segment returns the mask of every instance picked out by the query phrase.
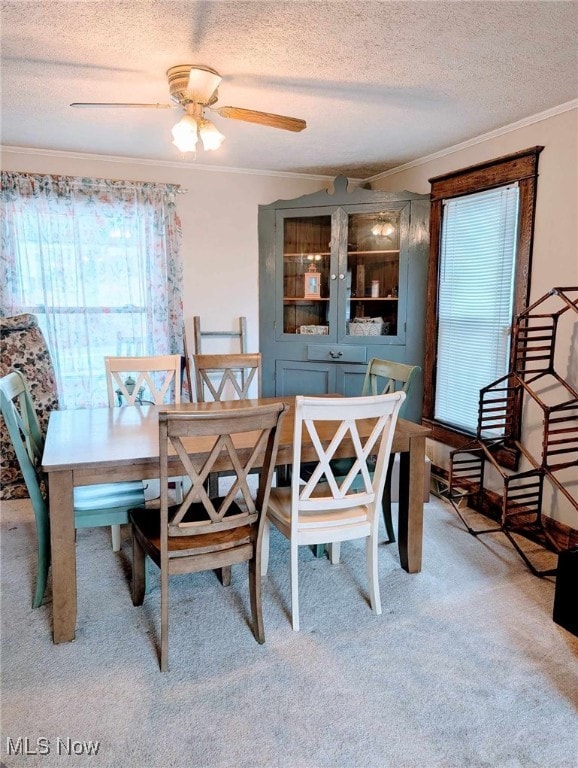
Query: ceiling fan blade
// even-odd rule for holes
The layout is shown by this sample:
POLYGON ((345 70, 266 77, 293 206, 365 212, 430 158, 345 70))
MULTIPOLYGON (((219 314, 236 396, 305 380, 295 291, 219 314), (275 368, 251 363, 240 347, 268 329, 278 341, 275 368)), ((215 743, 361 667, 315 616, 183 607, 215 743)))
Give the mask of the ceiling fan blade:
POLYGON ((306 121, 296 118, 269 113, 228 106, 225 106, 214 110, 222 117, 240 120, 272 127, 297 132, 301 131, 306 128, 306 121))
POLYGON ((172 105, 157 103, 156 104, 150 103, 71 103, 70 106, 77 108, 142 108, 165 109, 170 109, 172 105))

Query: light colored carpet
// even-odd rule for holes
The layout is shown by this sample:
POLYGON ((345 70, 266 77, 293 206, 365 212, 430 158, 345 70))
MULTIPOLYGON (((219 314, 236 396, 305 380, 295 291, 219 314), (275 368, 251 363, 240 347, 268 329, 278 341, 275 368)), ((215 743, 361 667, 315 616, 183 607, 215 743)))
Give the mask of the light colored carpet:
POLYGON ((341 564, 334 566, 303 548, 300 557, 301 632, 293 633, 289 621, 288 542, 272 530, 270 571, 264 585, 265 645, 257 645, 248 626, 249 606, 245 566, 233 567, 233 586, 223 589, 213 572, 173 578, 171 590, 170 673, 159 673, 155 646, 159 625, 158 579, 141 609, 132 606, 129 594, 130 553, 128 531, 124 531, 122 553, 111 552, 109 529, 79 530, 77 545, 79 604, 77 640, 71 644, 52 645, 50 589, 42 607, 30 610, 34 564, 33 521, 28 501, 2 503, 2 740, 0 758, 6 766, 108 766, 198 768, 478 768, 576 768, 578 764, 578 639, 552 622, 553 580, 533 578, 502 535, 471 538, 447 503, 435 499, 426 506, 423 571, 413 576, 400 569, 396 546, 379 545, 383 616, 375 616, 368 606, 362 543, 343 544, 341 564), (66 755, 68 740, 101 742, 97 755, 66 755), (7 754, 21 736, 30 753, 39 747, 50 754, 7 754))

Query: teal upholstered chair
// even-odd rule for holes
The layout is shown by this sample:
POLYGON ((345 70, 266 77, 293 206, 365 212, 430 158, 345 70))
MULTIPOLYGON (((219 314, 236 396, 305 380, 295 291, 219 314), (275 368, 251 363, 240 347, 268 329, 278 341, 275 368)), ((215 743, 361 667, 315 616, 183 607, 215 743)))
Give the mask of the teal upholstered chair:
MULTIPOLYGON (((15 370, 0 379, 0 408, 32 502, 36 523, 38 551, 38 568, 33 605, 34 609, 41 604, 45 590, 50 562, 49 514, 48 506, 47 489, 40 467, 43 452, 44 440, 24 376, 15 370)), ((75 528, 105 526, 111 526, 128 522, 128 509, 144 505, 144 489, 141 481, 74 487, 74 500, 75 528)))
MULTIPOLYGON (((413 366, 372 357, 368 363, 362 389, 362 396, 378 395, 401 391, 405 393, 406 397, 399 411, 399 417, 403 418, 407 407, 411 389, 421 370, 419 366, 413 366)), ((391 505, 391 488, 395 454, 390 455, 382 501, 382 506, 385 525, 389 543, 395 542, 395 537, 392 520, 391 505)), ((335 474, 343 478, 352 466, 352 462, 347 459, 341 459, 330 463, 335 474)))
MULTIPOLYGON (((407 396, 399 411, 399 417, 403 418, 409 402, 410 392, 421 370, 420 366, 412 366, 400 363, 384 360, 377 358, 371 358, 368 364, 363 385, 362 395, 369 395, 384 394, 402 390, 407 396)), ((391 484, 395 458, 395 454, 391 453, 390 457, 382 501, 383 515, 389 542, 395 542, 395 536, 392 523, 391 504, 391 484)))

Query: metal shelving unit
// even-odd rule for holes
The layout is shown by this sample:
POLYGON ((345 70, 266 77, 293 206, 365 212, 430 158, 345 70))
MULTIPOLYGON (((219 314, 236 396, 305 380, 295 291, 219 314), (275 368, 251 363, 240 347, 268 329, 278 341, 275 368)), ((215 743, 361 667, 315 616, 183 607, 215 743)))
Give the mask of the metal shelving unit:
POLYGON ((450 454, 449 499, 469 532, 476 536, 486 533, 501 532, 505 534, 533 574, 542 576, 554 574, 556 569, 538 570, 512 534, 521 533, 556 554, 560 551, 544 524, 542 512, 545 482, 551 483, 578 512, 578 500, 571 493, 563 478, 569 471, 578 470, 578 391, 554 370, 557 329, 561 316, 570 311, 578 314, 578 287, 552 289, 515 318, 512 337, 512 370, 505 376, 481 390, 477 434, 473 441, 450 454), (475 530, 468 524, 462 512, 464 502, 479 510, 484 499, 486 470, 489 464, 501 476, 503 484, 501 518, 497 527, 475 530), (522 407, 534 409, 541 414, 542 428, 541 452, 539 456, 534 456, 520 440, 517 431, 522 407), (506 445, 514 446, 529 467, 523 471, 507 473, 498 462, 496 453, 506 445))

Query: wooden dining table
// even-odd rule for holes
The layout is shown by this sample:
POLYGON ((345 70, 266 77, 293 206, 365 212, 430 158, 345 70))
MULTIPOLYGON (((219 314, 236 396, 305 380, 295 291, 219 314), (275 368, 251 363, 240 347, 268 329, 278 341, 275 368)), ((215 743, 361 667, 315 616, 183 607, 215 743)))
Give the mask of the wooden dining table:
MULTIPOLYGON (((53 639, 55 643, 71 641, 75 639, 77 612, 76 559, 73 501, 73 488, 77 486, 154 478, 159 477, 159 450, 158 413, 162 410, 226 410, 282 401, 291 406, 282 424, 276 466, 283 467, 292 464, 294 397, 283 397, 209 403, 187 403, 170 406, 141 406, 53 411, 50 415, 41 467, 48 476, 50 517, 53 611, 53 639)), ((422 555, 425 440, 431 430, 401 419, 397 423, 391 450, 400 454, 398 546, 401 566, 410 573, 420 572, 422 555)), ((190 456, 200 458, 207 453, 206 438, 192 438, 187 446, 190 456)), ((177 477, 182 466, 176 456, 170 462, 170 469, 177 477)), ((303 445, 303 461, 313 460, 316 456, 313 445, 309 456, 308 447, 303 445)), ((347 456, 347 444, 337 456, 347 456)))

